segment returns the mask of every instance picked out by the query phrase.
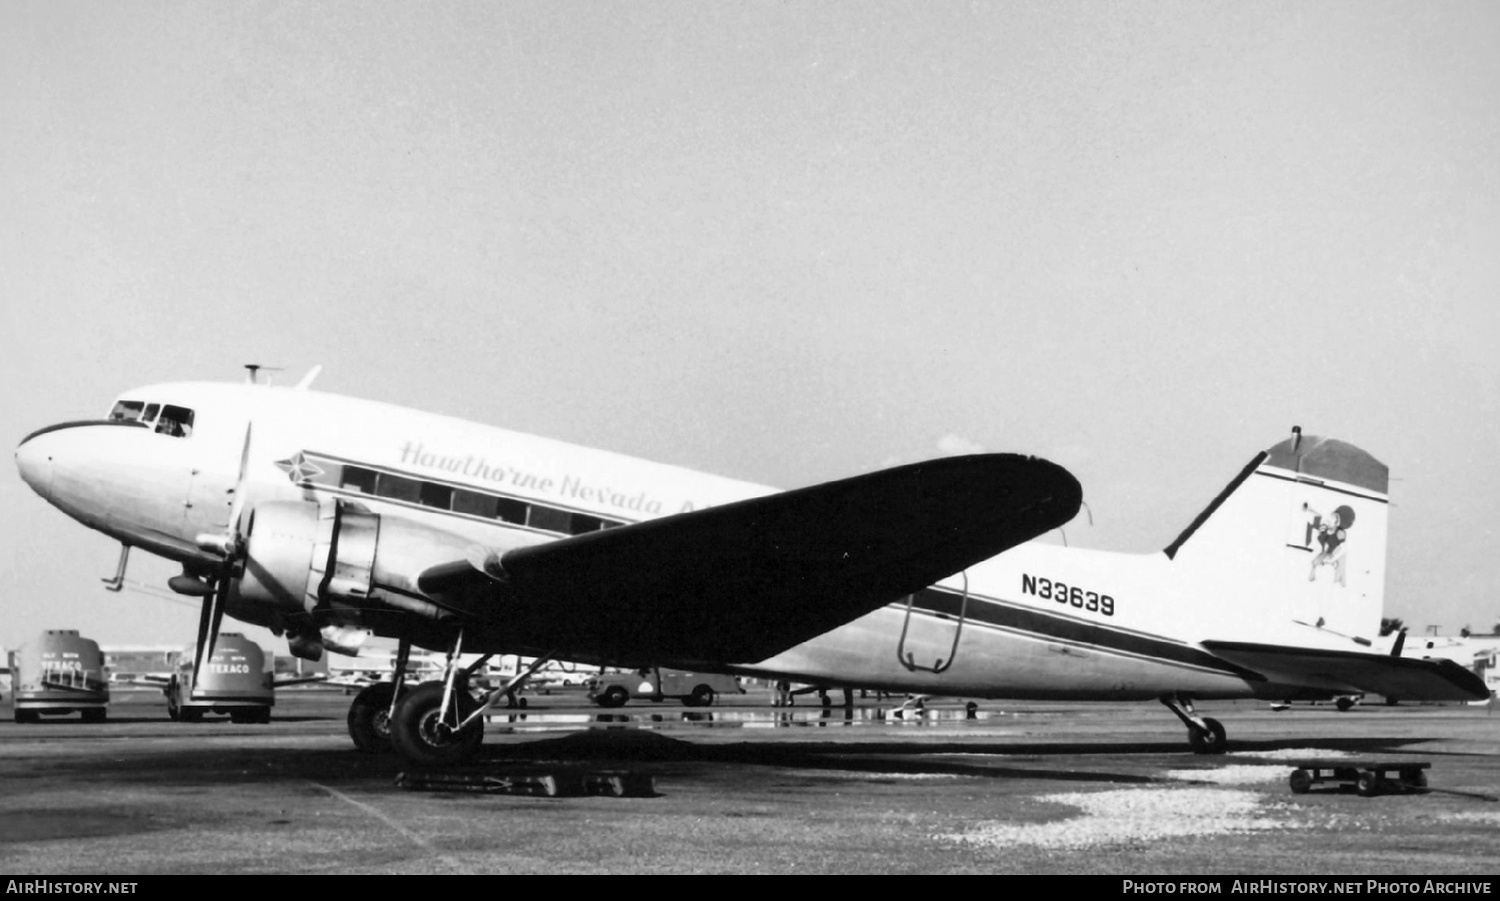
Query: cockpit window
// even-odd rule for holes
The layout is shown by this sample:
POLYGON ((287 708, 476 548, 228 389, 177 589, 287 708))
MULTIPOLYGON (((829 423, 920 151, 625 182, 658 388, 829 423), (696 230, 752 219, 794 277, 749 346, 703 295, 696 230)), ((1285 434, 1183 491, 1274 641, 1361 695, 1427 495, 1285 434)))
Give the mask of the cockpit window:
POLYGON ((121 400, 116 403, 110 413, 108 418, 113 421, 134 421, 139 419, 144 405, 141 401, 121 400))
POLYGON ((177 437, 187 437, 192 434, 194 421, 194 411, 183 407, 130 400, 120 400, 114 406, 109 415, 110 421, 138 422, 150 428, 154 427, 156 433, 177 437))
POLYGON ((171 405, 167 405, 162 408, 160 417, 155 428, 155 432, 175 437, 189 437, 192 432, 194 417, 194 412, 189 409, 171 405))

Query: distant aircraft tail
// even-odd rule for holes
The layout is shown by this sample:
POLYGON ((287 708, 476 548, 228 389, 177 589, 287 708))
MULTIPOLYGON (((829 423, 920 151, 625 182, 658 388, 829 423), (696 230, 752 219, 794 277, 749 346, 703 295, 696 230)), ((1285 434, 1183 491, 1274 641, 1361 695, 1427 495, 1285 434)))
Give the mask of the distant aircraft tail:
POLYGON ((1369 646, 1378 633, 1383 608, 1388 514, 1388 468, 1366 452, 1344 441, 1303 435, 1295 428, 1291 437, 1257 456, 1165 551, 1174 569, 1185 570, 1196 595, 1193 600, 1204 637, 1331 647, 1369 646))

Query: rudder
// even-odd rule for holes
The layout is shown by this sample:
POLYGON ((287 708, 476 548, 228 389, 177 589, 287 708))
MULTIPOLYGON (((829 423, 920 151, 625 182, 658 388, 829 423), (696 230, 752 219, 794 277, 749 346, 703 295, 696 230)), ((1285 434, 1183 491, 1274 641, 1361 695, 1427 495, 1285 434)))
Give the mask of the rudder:
POLYGON ((1383 609, 1388 513, 1388 468, 1362 449, 1336 439, 1303 435, 1295 429, 1292 436, 1257 456, 1164 552, 1196 585, 1195 597, 1215 601, 1202 618, 1217 622, 1216 633, 1231 624, 1242 639, 1298 644, 1347 644, 1347 638, 1366 646, 1377 635, 1383 609))

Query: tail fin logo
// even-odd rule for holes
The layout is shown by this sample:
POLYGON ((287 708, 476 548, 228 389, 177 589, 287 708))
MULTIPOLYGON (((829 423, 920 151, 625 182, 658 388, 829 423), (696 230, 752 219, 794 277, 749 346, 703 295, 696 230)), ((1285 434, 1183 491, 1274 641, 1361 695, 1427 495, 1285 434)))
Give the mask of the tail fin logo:
POLYGON ((1315 540, 1319 549, 1311 562, 1307 581, 1317 581, 1320 568, 1327 567, 1333 570, 1333 582, 1341 587, 1347 585, 1348 547, 1348 534, 1355 521, 1355 513, 1348 505, 1340 505, 1328 514, 1320 513, 1304 501, 1302 505, 1305 521, 1304 549, 1311 551, 1315 540))

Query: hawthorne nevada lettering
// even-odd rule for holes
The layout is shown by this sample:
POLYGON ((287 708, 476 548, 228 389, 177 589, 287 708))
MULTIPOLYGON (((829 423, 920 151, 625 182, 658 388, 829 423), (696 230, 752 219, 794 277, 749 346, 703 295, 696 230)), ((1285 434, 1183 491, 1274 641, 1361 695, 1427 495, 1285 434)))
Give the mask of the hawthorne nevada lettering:
MULTIPOLYGON (((484 457, 471 454, 462 456, 445 455, 427 451, 423 443, 408 441, 401 447, 400 458, 402 464, 445 473, 473 480, 505 485, 537 493, 572 499, 586 503, 604 504, 618 509, 651 516, 660 515, 664 510, 661 500, 649 497, 644 490, 633 494, 610 487, 591 484, 574 475, 565 475, 560 478, 540 475, 489 461, 484 457)), ((690 502, 683 505, 683 512, 694 508, 690 502)))

